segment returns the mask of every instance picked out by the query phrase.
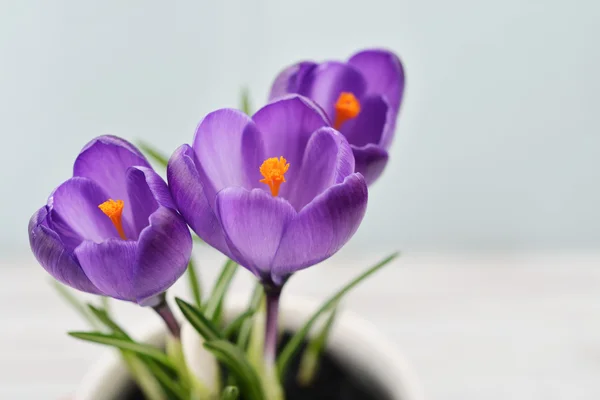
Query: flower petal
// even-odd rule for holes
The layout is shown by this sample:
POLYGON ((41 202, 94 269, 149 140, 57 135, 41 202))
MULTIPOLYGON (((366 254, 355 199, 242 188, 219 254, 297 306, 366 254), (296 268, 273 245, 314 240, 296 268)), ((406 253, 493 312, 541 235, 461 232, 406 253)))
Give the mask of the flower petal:
POLYGON ((143 304, 145 300, 163 292, 171 286, 185 271, 191 255, 192 247, 192 240, 188 228, 183 219, 175 210, 161 206, 150 217, 150 224, 140 235, 137 249, 138 253, 137 263, 133 275, 134 290, 137 303, 143 304))
POLYGON ((209 201, 197 168, 198 162, 195 153, 189 145, 182 145, 172 154, 167 167, 167 176, 170 190, 179 211, 187 223, 197 235, 207 243, 225 254, 230 254, 223 231, 211 205, 216 199, 209 201))
MULTIPOLYGON (((126 176, 127 169, 132 166, 141 166, 150 168, 149 164, 143 155, 130 143, 120 138, 113 136, 100 136, 87 144, 80 153, 74 164, 74 176, 86 177, 94 181, 101 186, 110 198, 117 200, 124 200, 128 199, 126 176)), ((123 218, 128 221, 132 221, 132 209, 126 205, 123 211, 123 218)))
POLYGON ((366 94, 377 94, 384 95, 391 108, 397 112, 400 106, 403 94, 405 81, 404 69, 400 60, 394 53, 385 50, 377 49, 372 49, 359 52, 349 59, 348 63, 360 71, 364 77, 367 83, 366 94))
POLYGON ((359 147, 364 146, 370 143, 375 144, 379 144, 381 137, 386 126, 388 110, 389 108, 385 100, 379 95, 375 95, 364 98, 361 107, 361 111, 357 117, 344 123, 341 128, 342 133, 346 136, 350 144, 359 147))
POLYGON ((280 282, 293 272, 311 266, 328 258, 338 251, 353 235, 358 228, 366 210, 368 196, 367 185, 362 175, 355 173, 346 178, 343 183, 334 186, 316 198, 301 211, 289 224, 284 234, 277 252, 273 261, 274 268, 272 272, 274 282, 280 282))
POLYGON ((381 147, 388 149, 392 141, 396 123, 396 119, 399 111, 403 96, 405 84, 405 76, 402 64, 398 57, 394 53, 381 49, 364 50, 356 54, 351 57, 348 62, 351 65, 360 70, 367 82, 367 89, 366 93, 369 95, 379 94, 383 96, 390 106, 390 112, 388 116, 388 125, 380 141, 381 147))
POLYGON ((65 247, 58 234, 49 227, 47 221, 48 212, 46 206, 41 208, 31 217, 28 230, 29 234, 30 246, 35 257, 45 270, 57 280, 69 286, 82 291, 95 294, 102 294, 102 292, 92 284, 70 252, 65 247))
POLYGON ((126 241, 121 239, 111 238, 101 243, 97 243, 87 240, 75 249, 75 254, 83 270, 93 284, 105 294, 118 299, 132 301, 136 301, 136 295, 134 288, 133 274, 136 261, 136 257, 138 245, 137 241, 126 241))
POLYGON ((159 205, 165 207, 175 210, 176 209, 167 186, 163 179, 152 169, 144 167, 130 167, 127 172, 127 186, 129 203, 133 211, 133 221, 132 225, 134 229, 132 236, 126 236, 130 239, 137 240, 142 230, 148 226, 150 215, 158 209, 159 205))
POLYGON ((351 92, 356 98, 361 99, 366 90, 366 82, 361 73, 356 69, 348 64, 335 61, 322 63, 303 79, 307 80, 311 78, 310 89, 298 92, 308 97, 317 103, 326 113, 331 121, 335 120, 335 111, 334 106, 342 92, 351 92))
POLYGON ((98 184, 87 178, 75 177, 68 180, 58 187, 49 198, 48 203, 50 209, 49 216, 52 221, 52 227, 59 235, 65 244, 72 250, 83 240, 90 240, 96 242, 100 242, 108 238, 119 237, 117 230, 110 219, 97 207, 109 198, 105 191, 98 184))
POLYGON ((361 147, 351 146, 355 160, 355 171, 361 173, 365 178, 368 185, 370 185, 376 181, 382 173, 386 166, 388 161, 388 152, 380 146, 372 144, 361 147))
POLYGON ((316 197, 331 186, 343 182, 346 176, 354 172, 354 159, 351 148, 344 136, 332 128, 324 127, 315 132, 308 141, 302 162, 295 180, 288 179, 285 185, 290 185, 288 200, 298 212, 316 197))
MULTIPOLYGON (((265 157, 285 157, 290 164, 290 168, 286 174, 286 180, 293 181, 301 166, 305 147, 311 135, 318 129, 330 125, 324 113, 310 100, 301 96, 292 95, 270 103, 261 109, 252 117, 259 129, 263 140, 265 157)), ((279 193, 281 197, 288 198, 289 187, 283 183, 279 193)), ((269 188, 265 185, 260 185, 265 191, 269 188)))
POLYGON ((197 129, 193 144, 193 148, 199 162, 199 171, 203 186, 210 198, 224 188, 233 186, 250 188, 260 179, 259 168, 263 160, 262 147, 260 143, 260 135, 254 122, 245 114, 238 110, 230 109, 220 109, 209 114, 202 120, 197 129))
POLYGON ((276 78, 271 88, 269 99, 273 100, 291 93, 299 93, 306 92, 312 82, 310 78, 312 70, 318 65, 316 63, 308 61, 304 61, 293 65, 283 70, 276 78), (309 77, 308 80, 304 78, 309 77))
POLYGON ((240 264, 248 269, 259 277, 270 277, 270 268, 282 236, 288 224, 294 217, 296 213, 292 206, 284 199, 277 197, 273 197, 265 191, 257 189, 250 191, 240 188, 228 188, 219 193, 217 197, 217 214, 220 220, 230 248, 240 264))

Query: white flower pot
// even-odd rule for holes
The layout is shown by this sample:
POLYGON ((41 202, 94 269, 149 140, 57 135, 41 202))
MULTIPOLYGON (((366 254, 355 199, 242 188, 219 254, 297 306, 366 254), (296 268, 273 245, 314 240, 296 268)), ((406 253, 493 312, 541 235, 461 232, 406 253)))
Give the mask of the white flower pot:
MULTIPOLYGON (((342 311, 337 316, 331 331, 326 350, 334 355, 341 363, 357 373, 365 373, 377 378, 378 382, 395 400, 423 400, 421 389, 411 369, 402 354, 370 324, 352 312, 342 311)), ((103 359, 86 375, 76 393, 75 400, 122 400, 124 389, 130 382, 130 377, 125 366, 121 361, 116 352, 112 352, 103 359)), ((280 315, 280 323, 285 330, 294 331, 301 327, 318 307, 319 302, 300 297, 283 296, 280 315)), ((226 320, 230 320, 244 310, 248 299, 237 299, 226 306, 225 313, 226 320)), ((155 328, 143 338, 144 342, 160 346, 164 341, 165 329, 155 328)))

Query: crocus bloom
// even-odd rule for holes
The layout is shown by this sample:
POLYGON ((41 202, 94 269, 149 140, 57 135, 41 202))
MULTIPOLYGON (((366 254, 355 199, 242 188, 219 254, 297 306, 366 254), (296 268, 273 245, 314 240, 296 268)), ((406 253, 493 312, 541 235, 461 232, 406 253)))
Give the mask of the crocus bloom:
POLYGON ((32 216, 29 225, 29 238, 33 253, 42 266, 59 281, 72 287, 86 292, 104 295, 145 305, 155 305, 158 295, 167 289, 184 273, 191 254, 192 244, 190 233, 183 219, 177 212, 166 184, 151 168, 144 156, 130 143, 114 136, 102 136, 93 140, 84 147, 75 161, 73 176, 54 190, 47 203, 32 216))
POLYGON ((397 56, 388 51, 375 49, 362 51, 354 55, 346 62, 331 61, 320 63, 305 61, 291 66, 282 71, 275 80, 271 89, 270 98, 273 99, 291 93, 297 93, 312 99, 325 111, 334 128, 342 132, 349 141, 356 160, 356 170, 364 175, 370 185, 382 174, 388 159, 388 151, 394 135, 396 121, 404 91, 404 73, 402 65, 397 56))
POLYGON ((281 285, 290 274, 326 259, 339 250, 356 231, 363 217, 367 202, 367 187, 363 175, 354 172, 354 157, 345 137, 329 126, 321 110, 309 100, 300 96, 291 96, 274 102, 261 109, 251 118, 237 110, 223 109, 208 114, 198 126, 192 146, 184 145, 177 149, 169 161, 167 175, 171 192, 180 212, 194 231, 205 241, 257 275, 265 283, 281 285))

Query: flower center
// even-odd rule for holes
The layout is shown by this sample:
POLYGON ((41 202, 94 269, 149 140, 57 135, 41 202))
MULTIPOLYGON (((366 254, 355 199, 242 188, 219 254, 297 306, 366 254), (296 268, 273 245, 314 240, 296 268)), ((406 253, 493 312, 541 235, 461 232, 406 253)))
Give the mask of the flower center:
POLYGON ((122 213, 124 205, 123 200, 116 200, 110 199, 102 203, 98 207, 101 211, 108 216, 122 239, 126 241, 126 237, 123 229, 122 222, 122 213))
POLYGON ((352 93, 348 92, 342 92, 338 98, 334 106, 335 112, 334 129, 339 130, 344 122, 351 119, 357 117, 360 112, 361 108, 360 103, 356 97, 352 93))
POLYGON ((284 175, 287 171, 289 167, 289 164, 285 158, 281 156, 279 159, 275 157, 266 159, 260 167, 260 172, 264 178, 259 182, 267 184, 270 187, 272 196, 277 197, 281 183, 285 182, 285 177, 284 175))

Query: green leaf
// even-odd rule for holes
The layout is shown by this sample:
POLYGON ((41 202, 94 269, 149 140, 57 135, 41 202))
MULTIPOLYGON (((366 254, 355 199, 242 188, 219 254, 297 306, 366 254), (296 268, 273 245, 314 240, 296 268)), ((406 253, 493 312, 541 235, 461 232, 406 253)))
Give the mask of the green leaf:
MULTIPOLYGON (((243 351, 247 348, 249 340, 252 330, 253 322, 253 318, 245 320, 240 328, 237 340, 237 344, 243 351)), ((247 312, 252 312, 253 316, 260 305, 262 301, 264 294, 264 290, 262 284, 259 282, 257 282, 253 291, 250 302, 247 312)))
POLYGON ((240 388, 240 390, 248 400, 263 400, 265 399, 260 381, 255 370, 250 364, 241 350, 231 343, 224 340, 219 340, 215 341, 208 341, 204 343, 204 347, 215 355, 215 357, 227 367, 229 372, 233 375, 240 388))
POLYGON ((168 157, 158 150, 151 145, 143 141, 139 140, 137 142, 138 147, 152 159, 162 166, 166 167, 168 163, 168 157))
POLYGON ((215 340, 223 338, 218 329, 199 309, 179 298, 174 298, 177 304, 184 316, 201 336, 206 340, 215 340))
POLYGON ((125 339, 120 336, 114 334, 110 335, 94 332, 69 332, 68 334, 73 337, 83 340, 115 347, 123 350, 127 350, 142 356, 146 356, 158 362, 162 365, 176 372, 176 368, 165 353, 155 347, 149 345, 132 342, 131 340, 125 339))
POLYGON ((248 88, 243 88, 241 92, 240 101, 240 110, 242 111, 246 114, 250 116, 252 113, 252 107, 251 105, 249 92, 248 88))
POLYGON ((224 328, 223 333, 223 337, 227 339, 231 338, 235 333, 239 331, 243 323, 254 315, 254 310, 247 310, 238 316, 230 323, 224 328))
POLYGON ((94 316, 108 328, 113 331, 114 334, 119 337, 131 340, 128 334, 115 322, 110 318, 106 310, 97 308, 89 303, 88 307, 94 316))
POLYGON ((188 264, 187 270, 187 274, 191 291, 196 305, 198 308, 202 308, 201 292, 201 288, 200 283, 193 258, 191 258, 188 264))
POLYGON ((165 372, 165 371, 158 363, 151 359, 143 357, 141 357, 143 361, 156 379, 162 386, 165 391, 169 392, 169 399, 187 400, 189 396, 171 375, 165 372))
POLYGON ((296 332, 281 352, 277 361, 277 365, 280 378, 284 378, 288 366, 292 359, 299 350, 302 343, 317 319, 325 312, 331 308, 349 291, 365 279, 398 257, 399 253, 395 252, 360 275, 350 282, 331 297, 317 310, 301 329, 296 332))
POLYGON ((224 298, 227 291, 237 270, 238 265, 232 260, 228 259, 225 263, 212 291, 205 305, 204 309, 205 317, 217 323, 220 316, 219 312, 224 298))
POLYGON ((337 304, 331 312, 320 332, 314 338, 310 340, 302 356, 299 368, 297 379, 300 386, 309 386, 313 381, 318 369, 320 357, 325 347, 334 320, 337 313, 337 304))
POLYGON ((226 386, 222 392, 220 399, 223 400, 235 400, 238 398, 239 394, 239 389, 235 386, 226 386))
POLYGON ((73 295, 69 289, 59 282, 55 280, 51 280, 50 283, 61 297, 82 317, 87 321, 91 328, 99 330, 101 327, 98 323, 88 311, 84 304, 78 299, 73 295))
MULTIPOLYGON (((163 388, 153 372, 137 355, 131 352, 121 350, 121 355, 131 374, 147 400, 166 400, 167 396, 163 390, 163 388)), ((179 400, 185 400, 183 397, 179 400)))
POLYGON ((111 298, 106 296, 101 296, 101 303, 102 307, 105 311, 107 315, 110 315, 111 309, 110 302, 111 298))

